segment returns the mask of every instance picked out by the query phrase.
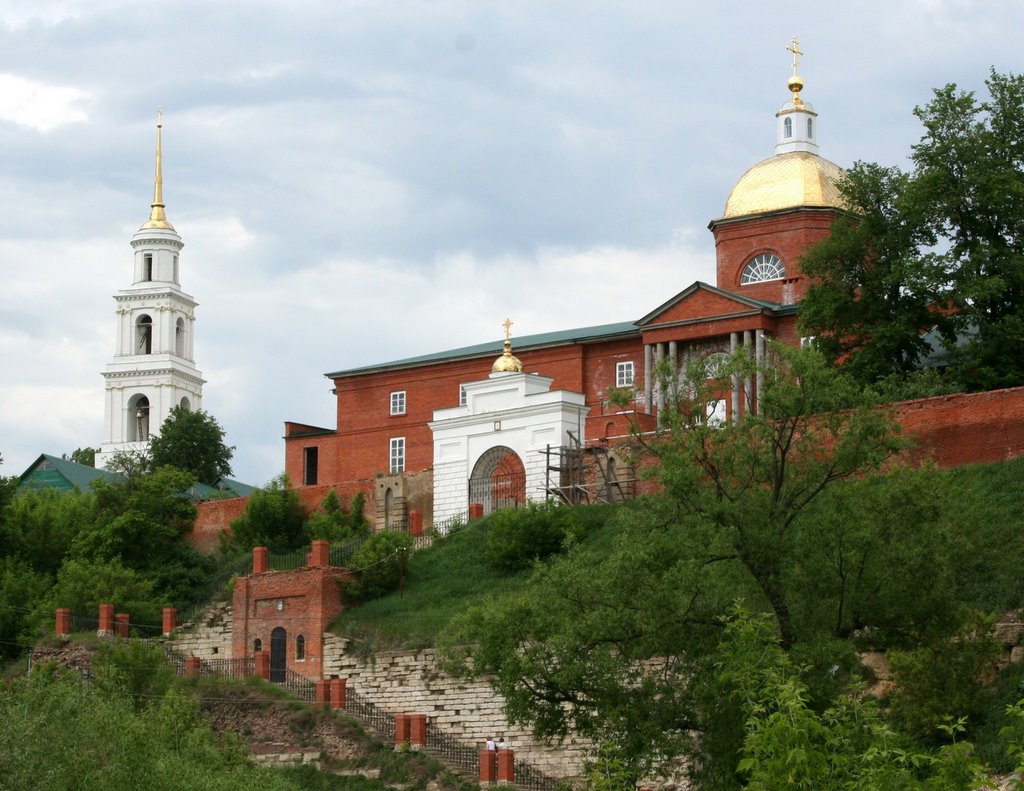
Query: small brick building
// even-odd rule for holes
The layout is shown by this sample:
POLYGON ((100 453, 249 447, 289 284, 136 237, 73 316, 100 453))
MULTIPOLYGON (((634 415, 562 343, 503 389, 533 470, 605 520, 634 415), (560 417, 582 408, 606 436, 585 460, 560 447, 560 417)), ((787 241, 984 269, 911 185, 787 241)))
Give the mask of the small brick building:
POLYGON ((253 574, 236 579, 232 597, 233 626, 232 631, 232 654, 235 659, 249 658, 261 651, 269 651, 271 680, 282 681, 287 669, 313 680, 323 677, 323 636, 331 621, 342 611, 342 594, 341 583, 349 574, 344 568, 328 566, 327 542, 316 541, 305 567, 284 571, 267 571, 266 548, 254 549, 253 574))

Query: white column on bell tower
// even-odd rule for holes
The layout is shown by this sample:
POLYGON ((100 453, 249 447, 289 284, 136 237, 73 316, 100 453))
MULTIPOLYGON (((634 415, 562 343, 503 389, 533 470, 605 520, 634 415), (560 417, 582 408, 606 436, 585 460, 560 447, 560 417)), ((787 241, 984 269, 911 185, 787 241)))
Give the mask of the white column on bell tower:
POLYGON ((130 241, 134 252, 131 286, 115 293, 116 337, 114 357, 103 373, 105 384, 104 440, 96 460, 96 467, 106 467, 115 451, 142 450, 150 438, 157 433, 173 407, 182 406, 195 410, 202 409, 202 376, 194 362, 195 299, 180 288, 179 257, 184 242, 166 217, 163 199, 162 168, 162 114, 160 110, 158 117, 153 201, 149 218, 130 241))

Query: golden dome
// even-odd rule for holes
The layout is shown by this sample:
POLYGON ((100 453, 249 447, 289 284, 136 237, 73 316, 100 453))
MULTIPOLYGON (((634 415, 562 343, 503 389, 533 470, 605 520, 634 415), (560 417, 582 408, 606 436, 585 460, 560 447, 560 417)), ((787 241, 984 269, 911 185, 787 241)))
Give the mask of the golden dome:
POLYGON ((845 208, 845 203, 837 185, 844 172, 839 166, 812 153, 803 150, 774 155, 754 165, 740 178, 727 199, 723 219, 799 207, 822 207, 845 208))
POLYGON ((492 373, 519 373, 523 371, 523 366, 521 362, 518 358, 511 354, 511 343, 506 339, 504 353, 496 360, 492 366, 492 373))
POLYGON ((502 323, 505 330, 504 353, 492 364, 492 373, 519 373, 523 371, 523 367, 521 361, 511 354, 511 327, 513 323, 509 317, 502 323))

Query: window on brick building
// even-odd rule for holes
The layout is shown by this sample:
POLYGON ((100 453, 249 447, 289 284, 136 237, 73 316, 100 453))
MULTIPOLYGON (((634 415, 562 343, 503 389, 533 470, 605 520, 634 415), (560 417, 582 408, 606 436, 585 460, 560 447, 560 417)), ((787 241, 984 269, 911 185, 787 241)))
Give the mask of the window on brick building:
POLYGON ((396 473, 404 472, 405 468, 405 437, 398 437, 390 439, 390 457, 389 472, 396 473))
POLYGON ((257 637, 254 641, 253 648, 254 652, 260 652, 262 649, 262 640, 257 637))
POLYGON ((464 385, 459 385, 459 405, 464 406, 468 404, 467 397, 467 393, 466 389, 464 385))
POLYGON ((633 361, 616 362, 616 387, 628 387, 632 386, 634 382, 635 370, 633 361))
POLYGON ((316 485, 318 476, 318 446, 304 447, 303 465, 303 481, 304 485, 316 485))
POLYGON ((761 253, 753 258, 745 267, 742 273, 740 281, 741 285, 773 280, 784 278, 786 274, 784 264, 778 256, 768 253, 761 253))
POLYGON ((304 661, 305 657, 305 639, 303 635, 298 635, 295 642, 295 661, 304 661))
POLYGON ((390 415, 404 415, 406 412, 406 391, 395 391, 390 393, 390 415))

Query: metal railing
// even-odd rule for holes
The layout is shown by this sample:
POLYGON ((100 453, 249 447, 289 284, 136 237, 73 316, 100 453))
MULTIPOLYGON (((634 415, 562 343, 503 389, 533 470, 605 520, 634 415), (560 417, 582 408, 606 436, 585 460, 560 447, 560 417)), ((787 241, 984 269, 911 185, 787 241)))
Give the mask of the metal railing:
POLYGON ((255 662, 255 657, 245 657, 241 658, 204 659, 200 666, 200 675, 206 675, 236 679, 250 677, 256 675, 255 662))
POLYGON ((299 699, 309 703, 315 702, 315 683, 309 679, 289 669, 285 669, 285 676, 283 681, 274 682, 285 689, 299 699))
POLYGON ((345 710, 362 723, 374 729, 381 738, 391 742, 395 740, 395 722, 394 715, 378 708, 364 697, 353 690, 347 690, 345 710))
POLYGON ((428 752, 437 757, 447 764, 469 774, 475 774, 479 767, 479 751, 458 741, 437 729, 428 727, 426 748, 428 752))

